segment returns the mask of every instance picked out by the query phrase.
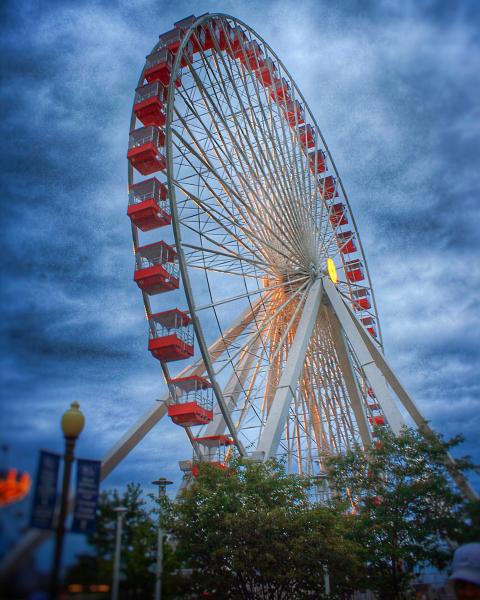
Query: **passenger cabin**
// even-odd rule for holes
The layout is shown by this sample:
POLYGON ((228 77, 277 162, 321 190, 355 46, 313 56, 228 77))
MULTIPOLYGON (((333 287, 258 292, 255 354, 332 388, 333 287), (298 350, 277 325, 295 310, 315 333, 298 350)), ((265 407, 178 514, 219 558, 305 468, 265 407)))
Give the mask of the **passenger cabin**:
POLYGON ((291 128, 297 125, 303 124, 305 116, 303 107, 298 100, 294 101, 290 99, 285 102, 287 103, 280 105, 291 128))
POLYGON ((192 357, 194 353, 194 343, 193 330, 190 317, 184 312, 177 309, 174 309, 154 314, 149 318, 150 330, 148 348, 154 357, 164 362, 169 362, 186 359, 192 357))
POLYGON ((136 252, 136 269, 134 275, 134 280, 137 284, 139 288, 149 295, 154 295, 166 292, 175 289, 179 288, 179 273, 177 255, 175 249, 162 241, 154 243, 138 248, 136 252))
POLYGON ((208 424, 213 419, 213 405, 212 384, 205 378, 198 376, 191 376, 180 378, 172 379, 171 384, 173 387, 173 403, 168 406, 168 414, 175 424, 185 427, 208 424))
POLYGON ((271 99, 275 101, 281 103, 290 101, 290 86, 285 78, 277 79, 279 78, 274 78, 272 88, 270 95, 271 99))
POLYGON ((348 254, 356 252, 357 248, 355 242, 352 231, 345 232, 337 232, 336 237, 337 235, 337 242, 339 247, 342 254, 348 254))
POLYGON ((330 221, 333 227, 337 227, 348 223, 345 207, 344 203, 338 202, 340 203, 333 204, 330 209, 330 221))
MULTIPOLYGON (((222 435, 213 435, 193 438, 193 441, 201 447, 201 452, 200 456, 207 462, 220 469, 227 470, 226 461, 226 457, 227 449, 234 444, 234 440, 229 436, 221 434, 222 435)), ((192 476, 197 477, 200 470, 198 461, 194 461, 192 465, 192 476)))
POLYGON ((330 200, 336 197, 338 197, 338 193, 336 181, 335 177, 331 175, 319 179, 319 190, 323 199, 326 200, 330 200))
POLYGON ((160 152, 160 148, 164 147, 165 139, 165 135, 163 131, 152 125, 150 125, 130 132, 129 141, 129 148, 127 157, 132 167, 133 167, 143 175, 148 175, 158 171, 166 171, 166 159, 160 152))
MULTIPOLYGON (((315 146, 315 131, 311 124, 303 124, 298 129, 300 142, 304 149, 309 149, 315 146)), ((325 165, 325 155, 323 155, 323 161, 325 165)), ((312 160, 309 155, 310 162, 312 160)), ((314 152, 310 154, 316 154, 314 152)), ((315 168, 314 166, 310 168, 315 168)))
POLYGON ((247 41, 244 45, 243 50, 240 54, 239 59, 242 64, 247 68, 251 70, 255 70, 264 66, 265 62, 263 56, 263 52, 260 46, 256 40, 247 41))
POLYGON ((213 26, 213 30, 216 43, 220 51, 224 51, 228 48, 229 41, 232 35, 232 28, 226 20, 222 19, 215 19, 213 26))
MULTIPOLYGON (((204 25, 199 25, 194 31, 190 39, 191 39, 193 46, 193 52, 195 53, 200 51, 201 48, 203 50, 210 49, 205 47, 206 45, 206 30, 204 25)), ((180 30, 184 35, 197 19, 194 14, 189 16, 183 19, 174 23, 174 27, 180 30)), ((205 15, 201 15, 200 17, 205 15)))
POLYGON ((363 310, 367 310, 371 308, 371 306, 368 289, 364 288, 360 288, 352 291, 354 309, 358 311, 363 310))
MULTIPOLYGON (((326 171, 327 167, 326 166, 326 154, 320 149, 318 149, 313 151, 308 154, 309 166, 310 170, 313 174, 318 173, 316 174, 326 171)), ((310 127, 310 125, 307 126, 310 127)))
POLYGON ((158 81, 167 87, 169 84, 173 67, 174 57, 173 53, 167 48, 163 47, 147 56, 146 61, 146 68, 144 74, 144 76, 148 83, 158 81))
POLYGON ((170 207, 167 198, 167 187, 154 177, 149 179, 145 180, 131 186, 129 192, 129 204, 127 213, 133 224, 144 232, 167 225, 171 223, 170 207))
POLYGON ((364 279, 363 266, 362 262, 358 259, 354 259, 345 263, 346 273, 348 280, 353 283, 364 279))
MULTIPOLYGON (((167 49, 171 52, 173 57, 176 55, 183 40, 185 32, 178 28, 175 28, 159 36, 159 45, 167 49)), ((187 64, 186 57, 190 63, 193 61, 194 47, 194 42, 190 39, 184 47, 180 64, 184 68, 187 64)), ((172 67, 173 65, 173 59, 172 61, 172 67)))
POLYGON ((229 29, 228 34, 227 44, 225 49, 228 55, 233 59, 240 59, 244 54, 244 45, 249 41, 245 33, 240 27, 237 26, 229 29))
POLYGON ((372 337, 376 338, 375 320, 374 318, 370 316, 365 316, 367 317, 362 317, 360 320, 372 337))
POLYGON ((153 83, 141 86, 137 88, 135 96, 133 109, 137 118, 141 121, 144 126, 153 125, 159 127, 164 127, 166 120, 164 109, 167 95, 167 88, 158 81, 154 81, 153 83))
POLYGON ((376 403, 372 403, 368 404, 368 409, 373 412, 382 410, 381 409, 380 404, 376 403))
POLYGON ((277 71, 277 67, 275 63, 268 57, 263 60, 262 65, 255 69, 255 75, 260 82, 265 86, 270 87, 277 71))

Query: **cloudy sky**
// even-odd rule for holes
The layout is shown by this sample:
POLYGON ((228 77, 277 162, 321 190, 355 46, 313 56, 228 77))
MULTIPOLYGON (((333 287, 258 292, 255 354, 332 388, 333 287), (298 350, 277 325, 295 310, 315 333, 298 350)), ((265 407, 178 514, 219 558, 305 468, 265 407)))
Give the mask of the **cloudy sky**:
MULTIPOLYGON (((480 266, 478 240, 479 216, 480 51, 479 28, 480 5, 474 0, 373 1, 279 0, 250 2, 74 1, 19 1, 3 3, 1 36, 2 69, 6 76, 1 90, 2 168, 2 368, 0 442, 10 445, 10 465, 34 472, 38 448, 62 449, 59 417, 73 399, 79 401, 88 421, 77 448, 82 457, 101 458, 115 441, 165 391, 159 367, 146 350, 146 329, 140 295, 132 280, 131 234, 126 213, 126 149, 133 92, 145 57, 160 35, 182 17, 208 11, 229 13, 247 22, 273 47, 296 80, 323 131, 347 190, 367 255, 381 317, 386 354, 425 415, 446 436, 464 432, 467 441, 461 450, 479 460, 479 298, 480 266)), ((183 432, 164 419, 107 480, 104 486, 117 486, 133 480, 145 486, 161 474, 180 482, 177 461, 192 455, 183 432)))

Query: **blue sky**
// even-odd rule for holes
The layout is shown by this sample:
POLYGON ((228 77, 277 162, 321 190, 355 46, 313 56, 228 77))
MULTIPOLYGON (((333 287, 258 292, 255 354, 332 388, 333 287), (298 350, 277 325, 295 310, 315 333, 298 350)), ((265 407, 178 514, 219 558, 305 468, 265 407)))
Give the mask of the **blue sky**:
MULTIPOLYGON (((77 448, 82 457, 101 458, 110 447, 164 391, 159 367, 146 350, 146 329, 140 294, 132 280, 131 234, 126 214, 127 188, 126 149, 133 92, 145 57, 160 35, 187 14, 221 11, 246 21, 273 47, 299 85, 322 130, 342 176, 363 241, 379 305, 387 356, 433 426, 447 436, 463 432, 468 440, 461 450, 480 461, 479 436, 479 228, 480 41, 479 36, 480 7, 476 1, 355 1, 175 2, 141 0, 133 2, 5 2, 2 9, 2 69, 6 76, 1 90, 2 168, 2 368, 0 441, 10 445, 10 464, 34 472, 38 448, 62 449, 59 417, 73 399, 79 400, 88 422, 77 448)), ((147 486, 160 474, 180 482, 177 460, 191 457, 191 450, 182 431, 164 419, 103 485, 117 486, 133 480, 147 486)))

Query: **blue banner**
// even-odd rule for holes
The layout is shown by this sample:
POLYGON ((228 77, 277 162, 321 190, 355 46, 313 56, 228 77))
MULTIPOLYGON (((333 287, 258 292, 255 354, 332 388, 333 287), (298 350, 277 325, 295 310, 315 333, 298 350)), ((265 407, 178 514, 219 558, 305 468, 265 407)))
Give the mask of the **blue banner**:
POLYGON ((30 525, 32 527, 48 530, 52 529, 57 497, 57 487, 60 459, 62 457, 58 454, 41 450, 40 453, 35 484, 31 514, 30 525))
POLYGON ((75 505, 73 521, 71 531, 77 533, 90 533, 95 531, 96 512, 99 493, 101 461, 77 459, 77 467, 75 505))

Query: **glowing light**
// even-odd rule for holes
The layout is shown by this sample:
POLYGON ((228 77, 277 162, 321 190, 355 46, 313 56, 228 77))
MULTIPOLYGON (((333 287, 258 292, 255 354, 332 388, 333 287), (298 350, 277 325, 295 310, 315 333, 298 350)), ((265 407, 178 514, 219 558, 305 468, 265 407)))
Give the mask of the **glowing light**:
POLYGON ((332 282, 335 284, 338 282, 338 276, 337 272, 336 267, 333 260, 329 257, 327 260, 327 268, 328 274, 332 282))

